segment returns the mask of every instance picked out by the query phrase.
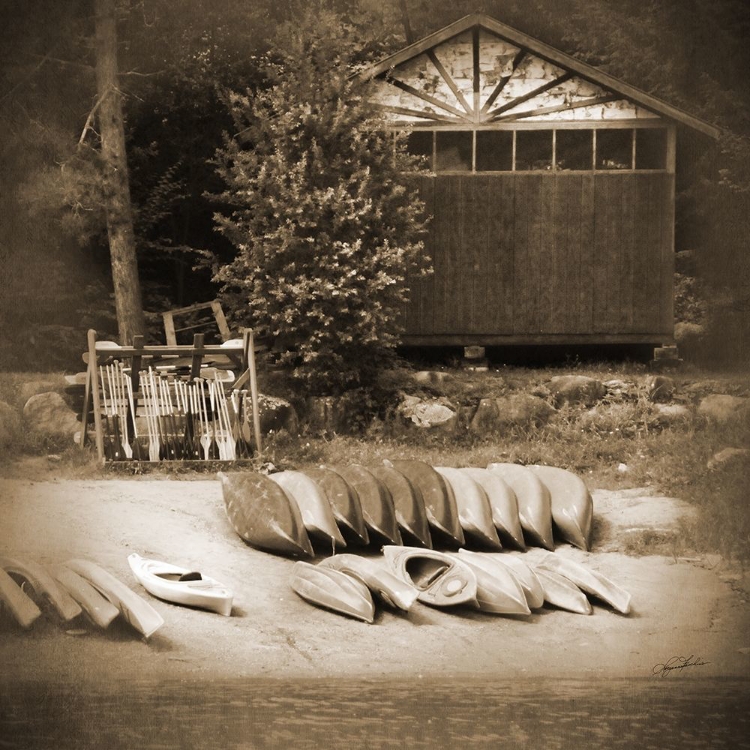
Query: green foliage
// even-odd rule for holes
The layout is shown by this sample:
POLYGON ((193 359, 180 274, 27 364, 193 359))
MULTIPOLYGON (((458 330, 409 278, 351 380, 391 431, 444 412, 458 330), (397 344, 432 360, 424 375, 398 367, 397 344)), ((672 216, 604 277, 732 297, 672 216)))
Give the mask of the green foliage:
POLYGON ((218 169, 228 188, 218 197, 227 209, 215 216, 220 230, 236 249, 236 257, 220 269, 215 278, 223 284, 224 304, 236 321, 252 324, 261 336, 271 337, 284 349, 280 359, 307 393, 320 395, 372 384, 398 342, 398 315, 407 298, 406 277, 425 267, 421 237, 424 230, 423 204, 412 195, 405 172, 416 167, 416 161, 405 153, 400 139, 395 143, 350 77, 356 57, 353 29, 339 23, 335 16, 323 12, 283 29, 274 59, 268 59, 266 69, 273 86, 264 91, 229 94, 228 100, 241 141, 228 136, 218 156, 218 169))

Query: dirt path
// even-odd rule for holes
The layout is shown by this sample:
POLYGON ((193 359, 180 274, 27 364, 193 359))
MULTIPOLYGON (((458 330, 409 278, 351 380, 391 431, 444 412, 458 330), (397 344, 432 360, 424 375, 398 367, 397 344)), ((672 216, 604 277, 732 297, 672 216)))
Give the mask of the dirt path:
MULTIPOLYGON (((369 676, 525 675, 534 677, 649 676, 654 666, 676 656, 694 656, 710 664, 682 672, 680 676, 746 676, 750 670, 750 619, 747 599, 750 582, 717 559, 676 560, 660 556, 631 557, 621 553, 619 541, 632 528, 673 528, 684 508, 679 502, 637 491, 594 493, 598 538, 594 553, 586 554, 564 545, 557 552, 583 561, 613 578, 632 593, 634 612, 626 618, 600 606, 588 617, 546 609, 522 621, 468 612, 454 614, 417 604, 407 617, 382 608, 371 626, 311 607, 295 595, 287 584, 292 561, 251 549, 234 534, 225 516, 218 481, 108 480, 31 482, 19 479, 0 479, 0 552, 49 564, 80 556, 99 563, 148 599, 164 618, 166 623, 148 643, 140 640, 128 626, 116 623, 104 634, 80 624, 64 626, 46 618, 25 634, 6 616, 0 616, 0 657, 4 678, 83 679, 146 676, 198 679, 214 677, 369 676), (134 581, 125 558, 131 551, 206 571, 236 591, 234 616, 230 618, 173 606, 151 598, 134 581)), ((541 549, 527 554, 538 558, 541 549)))

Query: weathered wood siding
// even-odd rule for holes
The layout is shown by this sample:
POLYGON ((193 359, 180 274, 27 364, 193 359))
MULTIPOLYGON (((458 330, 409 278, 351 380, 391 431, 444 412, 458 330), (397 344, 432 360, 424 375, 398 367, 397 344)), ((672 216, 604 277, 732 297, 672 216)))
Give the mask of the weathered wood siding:
POLYGON ((425 279, 411 279, 412 298, 405 311, 406 343, 488 343, 586 340, 599 341, 669 339, 672 334, 673 215, 672 200, 673 175, 666 173, 594 173, 436 175, 415 177, 419 193, 433 218, 426 244, 435 272, 425 279))

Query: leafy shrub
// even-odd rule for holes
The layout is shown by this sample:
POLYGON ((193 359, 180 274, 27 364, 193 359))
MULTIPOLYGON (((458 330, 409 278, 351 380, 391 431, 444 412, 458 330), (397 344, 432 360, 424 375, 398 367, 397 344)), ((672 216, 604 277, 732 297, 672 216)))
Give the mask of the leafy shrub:
POLYGON ((265 64, 273 86, 261 92, 232 93, 227 96, 236 127, 245 142, 228 136, 218 155, 218 171, 228 187, 218 198, 228 210, 215 216, 220 230, 237 249, 233 260, 219 269, 215 279, 223 285, 223 304, 236 323, 251 324, 261 336, 273 338, 281 352, 279 363, 288 368, 303 391, 315 395, 339 394, 347 389, 372 385, 399 342, 399 314, 408 297, 407 275, 422 272, 427 262, 423 256, 424 206, 409 188, 407 172, 417 165, 416 159, 406 154, 401 136, 390 135, 350 78, 354 53, 349 29, 325 13, 287 33, 276 59, 265 64))

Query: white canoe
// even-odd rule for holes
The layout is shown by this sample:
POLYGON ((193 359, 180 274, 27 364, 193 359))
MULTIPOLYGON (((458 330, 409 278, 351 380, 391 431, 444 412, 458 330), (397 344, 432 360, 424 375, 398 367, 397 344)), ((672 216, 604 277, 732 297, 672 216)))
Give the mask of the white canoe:
POLYGON ((551 570, 544 570, 537 567, 535 572, 544 590, 545 601, 554 606, 572 612, 580 614, 591 614, 593 608, 583 592, 574 584, 570 580, 551 570))
POLYGON ((134 553, 128 556, 128 562, 135 576, 147 591, 157 598, 176 604, 204 609, 226 616, 230 616, 233 602, 233 592, 214 579, 188 569, 165 562, 144 558, 134 553))
POLYGON ((545 556, 539 565, 538 569, 556 572, 569 580, 584 592, 598 598, 607 603, 620 613, 627 615, 630 611, 630 594, 599 572, 589 569, 575 562, 565 559, 556 554, 552 553, 545 556))
POLYGON ((50 569, 51 574, 68 592, 78 603, 92 621, 102 629, 106 629, 119 614, 119 610, 91 584, 77 573, 63 565, 57 565, 50 569))
POLYGON ((40 609, 31 598, 27 595, 10 575, 0 568, 0 612, 4 608, 8 609, 22 628, 29 629, 42 614, 40 609))
POLYGON ((529 615, 530 611, 525 594, 519 582, 509 569, 501 565, 487 565, 485 559, 488 553, 477 553, 462 549, 459 553, 460 560, 471 568, 477 578, 477 608, 482 611, 495 614, 512 615, 529 615))
POLYGON ((323 566, 297 561, 292 568, 291 587, 299 596, 314 605, 370 623, 374 620, 375 609, 371 594, 367 586, 359 580, 339 570, 323 566))

